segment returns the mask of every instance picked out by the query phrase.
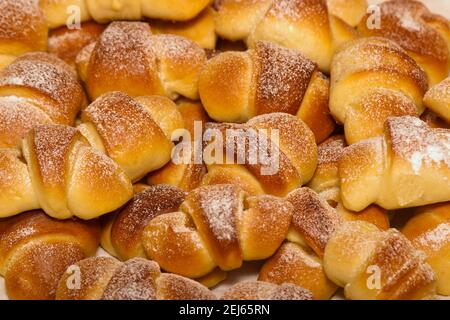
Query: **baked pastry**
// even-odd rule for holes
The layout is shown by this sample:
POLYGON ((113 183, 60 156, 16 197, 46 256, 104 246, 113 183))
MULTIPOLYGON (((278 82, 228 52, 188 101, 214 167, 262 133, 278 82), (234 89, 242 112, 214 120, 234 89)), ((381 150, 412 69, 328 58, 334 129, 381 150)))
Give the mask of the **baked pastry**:
POLYGON ((317 149, 312 132, 304 122, 294 116, 282 113, 274 113, 256 116, 243 125, 239 124, 218 124, 212 123, 208 124, 210 145, 224 147, 224 159, 215 156, 209 157, 209 153, 205 148, 204 157, 208 171, 202 181, 203 185, 231 183, 238 185, 250 194, 270 194, 283 197, 296 188, 308 182, 314 173, 317 162, 317 149), (227 132, 230 128, 235 136, 230 136, 227 132), (253 151, 259 148, 257 158, 253 151))
POLYGON ((435 272, 437 280, 437 293, 448 296, 450 295, 450 274, 449 276, 450 265, 450 202, 426 206, 415 209, 415 216, 408 221, 401 231, 412 243, 417 249, 426 253, 427 261, 435 272))
POLYGON ((432 87, 426 94, 424 98, 424 102, 425 106, 429 108, 439 116, 450 124, 450 76, 440 83, 432 87))
POLYGON ((14 217, 0 219, 0 274, 4 277, 7 295, 11 299, 54 299, 60 278, 68 267, 78 261, 95 254, 98 247, 100 234, 99 224, 96 220, 85 222, 77 219, 63 220, 52 219, 41 210, 27 212, 14 217))
POLYGON ((278 285, 271 283, 260 281, 243 281, 234 285, 225 291, 222 297, 223 300, 313 300, 312 292, 296 285, 288 283, 278 285))
POLYGON ((8 217, 29 210, 41 208, 50 216, 61 219, 65 219, 75 216, 85 219, 91 219, 116 209, 121 206, 132 197, 132 186, 130 180, 119 166, 112 160, 92 147, 77 129, 62 125, 42 125, 34 128, 27 134, 22 145, 23 161, 13 149, 0 149, 0 217, 8 217))
POLYGON ((239 268, 244 260, 260 260, 271 256, 285 239, 292 217, 292 205, 285 200, 271 196, 249 196, 235 185, 217 185, 200 187, 187 194, 175 187, 166 185, 150 186, 136 196, 124 209, 119 211, 105 228, 102 242, 103 248, 124 260, 138 256, 147 257, 157 262, 164 270, 192 278, 200 278, 214 270, 217 266, 226 271, 239 268))
POLYGON ((158 34, 173 34, 185 37, 194 41, 201 47, 207 49, 215 49, 216 46, 217 36, 215 32, 214 13, 211 8, 207 8, 193 19, 186 21, 180 22, 156 20, 153 20, 149 22, 153 33, 158 34))
POLYGON ((315 133, 317 141, 322 141, 334 130, 335 124, 329 114, 328 103, 329 81, 323 74, 318 71, 316 65, 297 51, 283 48, 268 42, 258 41, 248 52, 227 52, 217 55, 209 61, 200 76, 199 85, 199 91, 201 99, 206 111, 212 119, 222 122, 245 122, 258 115, 276 112, 283 112, 296 115, 307 123, 315 133))
POLYGON ((406 117, 389 118, 386 122, 384 135, 363 141, 346 148, 340 159, 339 167, 341 198, 345 207, 354 211, 359 211, 374 203, 388 210, 426 205, 441 202, 450 201, 450 147, 448 142, 450 138, 450 131, 446 129, 431 129, 422 121, 416 117, 404 116, 406 117))
POLYGON ((397 230, 380 231, 376 226, 363 221, 347 222, 340 225, 328 240, 324 256, 324 268, 328 278, 343 288, 346 298, 351 299, 377 300, 390 299, 431 299, 435 297, 436 291, 436 279, 433 271, 429 264, 425 262, 426 256, 421 252, 416 250, 410 241, 397 230))
POLYGON ((164 95, 174 99, 181 95, 193 99, 198 99, 198 80, 199 74, 206 61, 206 55, 203 49, 190 40, 175 35, 152 35, 148 24, 143 22, 112 22, 105 30, 96 42, 84 48, 77 57, 77 64, 80 77, 84 81, 88 93, 92 100, 107 92, 116 91, 121 91, 133 96, 158 95, 164 95))
POLYGON ((338 167, 340 158, 344 152, 346 145, 344 135, 335 135, 325 141, 318 146, 318 165, 313 177, 310 181, 307 186, 315 191, 333 207, 337 210, 338 214, 346 221, 361 220, 367 221, 372 223, 384 230, 389 228, 389 220, 386 210, 376 205, 371 205, 359 212, 350 211, 343 206, 340 196, 340 187, 338 167))
POLYGON ((359 23, 366 13, 368 4, 366 0, 327 0, 328 9, 330 14, 335 16, 341 19, 354 28, 359 23))
POLYGON ((200 284, 190 279, 173 274, 165 273, 161 273, 159 266, 155 262, 140 258, 135 258, 125 262, 121 262, 111 257, 92 257, 78 262, 71 267, 62 277, 59 283, 56 295, 56 300, 209 300, 216 299, 215 295, 207 288, 200 284), (79 284, 71 279, 74 276, 73 267, 77 268, 80 279, 79 284))
POLYGON ((170 160, 173 146, 172 137, 176 130, 184 127, 183 119, 176 106, 170 99, 160 96, 147 96, 132 98, 123 92, 110 92, 99 97, 81 113, 81 124, 77 127, 95 148, 105 153, 123 168, 125 172, 132 181, 139 181, 146 173, 160 168, 170 160))
POLYGON ((40 124, 56 123, 67 125, 73 125, 77 114, 86 103, 86 99, 82 87, 76 79, 76 74, 66 63, 54 56, 46 53, 28 53, 19 57, 0 73, 0 148, 17 148, 25 134, 33 127, 40 124))
POLYGON ((76 67, 75 63, 78 53, 86 46, 96 41, 105 28, 105 25, 103 25, 90 21, 81 24, 79 29, 69 29, 66 25, 53 30, 50 30, 48 40, 48 52, 57 56, 72 66, 76 67))
POLYGON ((312 292, 314 299, 328 299, 333 295, 337 288, 333 283, 328 280, 324 273, 321 260, 328 239, 336 228, 341 222, 341 218, 334 209, 328 203, 312 190, 308 188, 300 188, 291 192, 286 198, 293 206, 294 212, 289 232, 286 238, 291 242, 285 242, 278 250, 263 266, 259 274, 259 280, 266 281, 278 284, 287 283, 293 283, 306 289, 312 292))
POLYGON ((335 47, 341 44, 343 39, 347 40, 355 36, 352 28, 340 19, 328 13, 327 5, 325 0, 265 0, 260 1, 244 0, 221 0, 216 5, 217 10, 216 21, 216 32, 223 38, 234 41, 239 40, 245 40, 249 46, 253 46, 256 42, 261 40, 270 41, 286 47, 298 50, 318 65, 321 71, 328 72, 331 60, 335 47))
POLYGON ((258 280, 281 285, 286 283, 290 283, 304 288, 310 292, 315 300, 325 300, 330 299, 337 289, 337 286, 327 278, 323 269, 323 262, 317 255, 308 248, 292 242, 286 242, 280 247, 274 255, 265 262, 259 273, 258 280))
POLYGON ((47 47, 47 34, 48 30, 44 14, 40 8, 37 1, 31 0, 2 0, 0 4, 0 70, 13 61, 16 57, 28 52, 37 51, 46 51, 47 47))
POLYGON ((441 16, 431 13, 423 3, 413 0, 396 0, 392 1, 386 1, 379 5, 380 13, 380 26, 372 26, 369 20, 372 17, 370 12, 363 18, 358 26, 358 32, 364 36, 377 36, 387 38, 395 42, 403 48, 425 70, 430 85, 436 84, 448 76, 450 69, 450 24, 448 20, 441 16))
POLYGON ((383 38, 363 38, 348 43, 341 47, 333 58, 331 69, 330 104, 330 111, 337 121, 344 125, 346 140, 349 145, 359 141, 382 134, 384 122, 389 116, 402 116, 406 115, 419 116, 424 110, 422 99, 427 89, 426 75, 415 61, 408 56, 406 52, 393 42, 383 38))

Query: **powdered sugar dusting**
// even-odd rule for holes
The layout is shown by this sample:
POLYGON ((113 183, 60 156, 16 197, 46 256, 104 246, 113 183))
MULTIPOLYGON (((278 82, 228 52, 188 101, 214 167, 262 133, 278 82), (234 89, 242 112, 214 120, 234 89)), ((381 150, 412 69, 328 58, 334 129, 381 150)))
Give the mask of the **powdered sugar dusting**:
POLYGON ((444 246, 449 244, 450 240, 450 223, 445 222, 440 224, 431 230, 428 231, 418 237, 414 241, 424 247, 429 247, 435 252, 439 250, 444 246))
POLYGON ((423 166, 431 166, 433 165, 450 167, 450 130, 442 129, 431 129, 422 121, 416 117, 404 116, 406 117, 388 118, 387 125, 392 143, 392 147, 394 152, 411 163, 412 170, 418 176, 423 166))

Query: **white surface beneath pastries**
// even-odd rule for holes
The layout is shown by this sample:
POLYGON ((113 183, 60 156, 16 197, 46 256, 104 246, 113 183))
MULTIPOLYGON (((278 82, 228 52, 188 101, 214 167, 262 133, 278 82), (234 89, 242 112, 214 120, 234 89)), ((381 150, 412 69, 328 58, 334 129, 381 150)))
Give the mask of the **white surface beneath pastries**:
MULTIPOLYGON (((263 262, 256 262, 254 263, 246 263, 243 268, 234 271, 229 273, 227 279, 215 288, 212 290, 219 296, 228 288, 234 284, 240 281, 247 280, 256 280, 259 270, 263 262)), ((450 0, 419 0, 426 4, 431 11, 447 17, 450 20, 450 0)), ((0 276, 0 300, 8 300, 5 290, 4 285, 4 279, 0 276)), ((338 291, 338 293, 332 299, 343 299, 342 292, 338 291)), ((380 3, 387 0, 368 0, 369 4, 380 3)), ((108 255, 104 250, 100 249, 99 248, 98 255, 108 255)), ((450 300, 450 297, 438 297, 439 299, 446 300, 450 300)))

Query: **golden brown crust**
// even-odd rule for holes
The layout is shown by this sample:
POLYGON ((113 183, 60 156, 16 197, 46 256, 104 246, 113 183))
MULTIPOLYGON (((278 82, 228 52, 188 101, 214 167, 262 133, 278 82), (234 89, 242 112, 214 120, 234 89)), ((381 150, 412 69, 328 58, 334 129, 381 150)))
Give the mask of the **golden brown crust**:
POLYGON ((112 225, 110 234, 111 242, 116 252, 120 258, 124 260, 139 256, 145 256, 144 250, 142 246, 142 234, 145 227, 149 222, 157 216, 166 213, 177 211, 180 205, 184 200, 185 196, 184 192, 178 188, 166 185, 152 186, 136 194, 128 204, 118 212, 112 225))
POLYGON ((336 120, 345 125, 347 142, 352 143, 363 139, 367 139, 381 134, 383 125, 388 116, 419 115, 424 111, 422 99, 428 87, 426 75, 415 61, 408 56, 406 52, 390 40, 382 38, 363 38, 348 42, 340 48, 334 57, 331 70, 330 109, 336 120))
POLYGON ((79 260, 95 254, 99 243, 100 229, 97 221, 83 222, 79 220, 54 220, 41 211, 32 211, 10 218, 0 220, 0 237, 1 241, 0 252, 0 272, 5 278, 8 295, 10 299, 54 299, 58 282, 67 267, 79 260))
POLYGON ((77 22, 83 22, 87 21, 91 19, 88 9, 86 0, 40 0, 39 5, 41 9, 44 13, 47 24, 50 29, 54 29, 63 26, 72 24, 72 27, 77 27, 77 22))
POLYGON ((217 266, 226 271, 240 267, 244 259, 264 259, 272 255, 285 238, 292 216, 292 206, 285 200, 269 196, 248 197, 243 190, 234 185, 212 185, 201 187, 190 192, 180 207, 181 211, 160 215, 153 219, 145 228, 142 241, 147 255, 159 263, 162 268, 170 272, 193 278, 200 278, 211 272, 217 266))
POLYGON ((219 54, 209 60, 200 76, 199 85, 199 92, 206 111, 212 119, 222 122, 244 122, 258 115, 276 112, 283 112, 311 119, 317 119, 326 127, 320 128, 312 126, 322 140, 322 135, 329 134, 333 127, 328 111, 328 106, 327 102, 329 89, 328 83, 324 77, 318 73, 316 65, 297 51, 284 48, 266 41, 257 41, 247 52, 227 52, 219 54))
POLYGON ((410 242, 396 230, 381 231, 369 223, 365 222, 348 222, 341 225, 329 240, 325 253, 324 260, 325 270, 328 276, 340 285, 345 287, 345 294, 347 298, 354 299, 423 299, 432 298, 435 294, 435 276, 430 266, 426 263, 424 254, 416 250, 410 242), (374 276, 378 281, 373 281, 374 276))
MULTIPOLYGON (((389 1, 380 5, 381 13, 381 28, 368 28, 367 20, 370 14, 365 17, 358 26, 358 30, 365 36, 378 36, 387 38, 394 41, 406 50, 422 67, 427 73, 430 84, 435 84, 448 76, 450 66, 449 61, 450 55, 448 46, 446 40, 431 22, 438 19, 443 19, 439 16, 433 17, 434 16, 423 4, 418 1, 389 1)), ((450 26, 447 20, 441 27, 445 27, 448 33, 450 26)))
POLYGON ((91 98, 95 99, 106 92, 121 91, 133 96, 158 95, 165 95, 173 99, 181 95, 194 99, 198 99, 198 80, 199 74, 206 60, 206 55, 203 49, 199 47, 193 42, 185 38, 172 35, 152 35, 148 24, 143 22, 112 22, 105 30, 97 41, 91 53, 85 51, 80 53, 79 68, 88 61, 86 72, 86 87, 91 98))
POLYGON ((319 300, 329 299, 335 292, 337 288, 326 276, 323 269, 321 260, 312 252, 303 248, 296 243, 287 242, 281 246, 275 254, 263 266, 260 271, 258 279, 259 280, 277 284, 291 283, 306 289, 312 293, 312 298, 319 300))
POLYGON ((72 66, 75 66, 76 55, 86 46, 96 41, 105 28, 105 26, 94 22, 86 22, 81 24, 80 29, 70 29, 65 26, 50 31, 48 42, 48 52, 57 56, 72 66))
POLYGON ((72 125, 79 110, 85 103, 85 96, 82 87, 77 81, 75 72, 66 64, 61 60, 51 55, 44 53, 28 53, 18 58, 4 69, 0 76, 0 96, 13 96, 22 97, 46 113, 53 122, 68 125, 72 125))
POLYGON ((82 126, 94 126, 86 129, 91 131, 90 135, 99 138, 106 153, 110 157, 122 167, 130 178, 134 181, 138 180, 148 172, 160 168, 169 161, 173 145, 171 141, 171 135, 174 130, 183 126, 182 120, 173 102, 166 98, 160 97, 142 97, 134 99, 122 92, 113 92, 102 95, 87 108, 81 114, 82 126), (174 115, 168 115, 171 111, 174 115))
POLYGON ((78 271, 79 280, 78 288, 71 288, 71 269, 68 269, 59 282, 56 298, 60 300, 181 300, 202 300, 215 299, 215 295, 207 288, 200 284, 192 280, 173 274, 161 273, 158 264, 152 261, 140 258, 134 258, 123 263, 111 257, 93 257, 78 262, 72 268, 78 271))
POLYGON ((437 278, 437 293, 444 295, 450 295, 450 280, 448 274, 449 266, 450 244, 450 206, 447 201, 446 203, 426 206, 415 209, 415 215, 406 224, 401 231, 412 243, 416 248, 424 252, 427 256, 427 261, 433 269, 437 278))
POLYGON ((36 51, 45 51, 47 47, 47 33, 48 31, 44 15, 36 1, 32 0, 5 0, 0 3, 0 53, 12 56, 18 56, 27 52, 36 51))
POLYGON ((322 257, 329 238, 334 231, 341 222, 341 219, 334 208, 332 207, 314 191, 308 188, 300 188, 293 191, 287 196, 287 200, 292 203, 294 209, 294 213, 292 221, 291 229, 295 234, 300 236, 313 250, 319 257, 322 257))
POLYGON ((312 300, 313 297, 310 291, 294 284, 286 283, 278 285, 272 283, 259 281, 243 281, 234 285, 225 292, 222 297, 223 300, 312 300))
POLYGON ((28 168, 33 188, 37 196, 40 206, 48 214, 61 219, 70 217, 74 215, 86 219, 91 219, 118 208, 132 196, 132 189, 131 182, 118 165, 109 158, 95 150, 88 144, 79 131, 73 128, 61 125, 44 125, 33 128, 24 141, 22 149, 28 168))

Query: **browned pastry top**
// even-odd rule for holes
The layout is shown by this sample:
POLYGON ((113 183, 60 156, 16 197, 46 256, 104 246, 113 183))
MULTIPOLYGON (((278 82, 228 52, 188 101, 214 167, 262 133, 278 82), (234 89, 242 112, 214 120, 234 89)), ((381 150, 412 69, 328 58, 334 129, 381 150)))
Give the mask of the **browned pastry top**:
POLYGON ((21 50, 13 53, 23 53, 27 51, 37 51, 45 49, 46 44, 42 41, 46 39, 46 36, 42 37, 47 33, 47 28, 44 14, 40 9, 37 1, 33 0, 2 0, 0 4, 0 47, 4 50, 8 50, 8 41, 16 41, 24 44, 28 46, 28 50, 21 50))
POLYGON ((259 281, 244 281, 234 285, 223 294, 222 299, 227 300, 312 300, 313 298, 312 293, 308 290, 293 284, 287 283, 279 285, 267 282, 259 281))
POLYGON ((316 69, 316 65, 297 51, 283 48, 277 46, 265 41, 258 41, 255 45, 254 51, 255 71, 253 76, 256 81, 256 87, 255 104, 258 114, 262 114, 276 112, 282 112, 292 114, 296 114, 302 101, 313 73, 316 69))
POLYGON ((323 256, 324 250, 329 238, 341 221, 341 219, 333 207, 332 207, 314 191, 308 188, 300 188, 291 192, 287 198, 294 205, 294 213, 292 223, 292 228, 305 238, 305 240, 309 246, 313 249, 318 256, 323 256))
POLYGON ((53 121, 63 124, 71 125, 80 108, 85 101, 85 97, 82 87, 77 81, 75 72, 66 64, 61 60, 53 56, 46 53, 28 53, 18 58, 4 69, 0 75, 0 89, 8 88, 30 90, 32 98, 41 99, 36 105, 45 111, 53 121))
POLYGON ((330 163, 337 163, 346 145, 345 141, 344 136, 340 135, 336 135, 331 137, 322 143, 318 147, 318 165, 322 165, 330 163))
MULTIPOLYGON (((449 50, 443 37, 432 27, 427 23, 433 21, 438 20, 450 27, 449 22, 437 15, 432 14, 423 4, 417 1, 405 0, 398 0, 396 1, 388 1, 381 4, 381 28, 375 28, 367 31, 370 35, 386 37, 394 41, 400 45, 406 50, 425 55, 431 56, 442 61, 446 61, 449 57, 449 50)), ((367 19, 363 19, 363 24, 367 19)))
POLYGON ((96 40, 104 30, 105 26, 94 22, 88 22, 81 24, 81 29, 77 29, 71 30, 66 27, 62 27, 50 31, 48 42, 48 52, 56 55, 68 63, 74 64, 78 53, 80 52, 82 48, 96 40))
POLYGON ((120 210, 116 217, 111 230, 111 235, 115 248, 121 257, 128 257, 126 253, 131 247, 135 247, 140 241, 142 234, 144 228, 152 219, 161 214, 177 211, 179 207, 184 200, 186 195, 184 191, 175 187, 167 185, 155 185, 147 188, 141 192, 137 193, 134 197, 124 208, 120 210))

